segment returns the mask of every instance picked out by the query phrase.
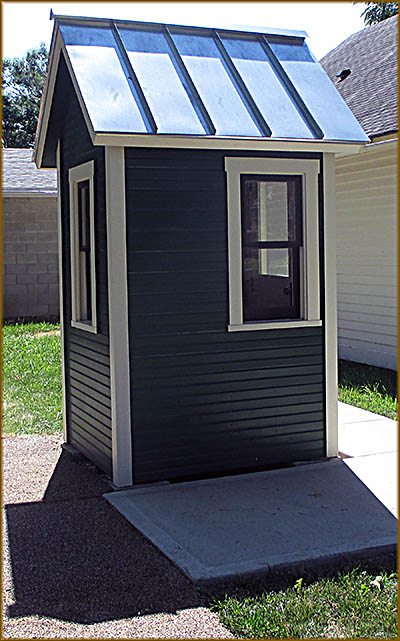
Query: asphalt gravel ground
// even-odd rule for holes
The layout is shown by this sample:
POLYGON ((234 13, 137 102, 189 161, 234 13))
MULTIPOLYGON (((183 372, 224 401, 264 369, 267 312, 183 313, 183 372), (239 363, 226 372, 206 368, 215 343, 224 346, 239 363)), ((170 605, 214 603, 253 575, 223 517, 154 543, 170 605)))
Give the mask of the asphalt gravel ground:
POLYGON ((4 608, 2 638, 226 638, 233 638, 232 634, 222 626, 217 615, 209 611, 201 595, 187 578, 156 548, 109 504, 101 496, 110 489, 105 479, 86 459, 77 459, 61 449, 62 438, 54 435, 28 435, 3 438, 3 499, 5 506, 3 580, 4 608))

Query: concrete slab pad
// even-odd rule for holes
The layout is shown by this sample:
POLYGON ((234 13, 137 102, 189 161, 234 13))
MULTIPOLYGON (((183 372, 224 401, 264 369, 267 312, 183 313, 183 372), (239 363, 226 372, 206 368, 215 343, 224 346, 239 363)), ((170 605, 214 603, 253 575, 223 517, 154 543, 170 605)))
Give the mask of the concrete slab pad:
MULTIPOLYGON (((347 423, 362 422, 381 420, 386 421, 392 420, 385 417, 354 406, 349 405, 342 402, 338 402, 338 421, 339 425, 343 425, 347 423)), ((396 423, 396 421, 391 421, 392 423, 396 423)))
POLYGON ((368 489, 342 460, 332 461, 257 473, 108 493, 105 498, 160 549, 195 582, 219 580, 250 573, 257 573, 327 560, 338 555, 360 554, 372 549, 384 551, 393 550, 397 539, 396 519, 368 489))
POLYGON ((398 445, 397 422, 383 417, 385 420, 376 420, 359 423, 348 423, 341 425, 338 431, 338 446, 339 452, 348 456, 356 457, 397 451, 398 445))
POLYGON ((398 516, 398 505, 397 496, 398 492, 397 467, 397 452, 390 452, 381 454, 345 459, 344 462, 357 476, 393 515, 398 516))

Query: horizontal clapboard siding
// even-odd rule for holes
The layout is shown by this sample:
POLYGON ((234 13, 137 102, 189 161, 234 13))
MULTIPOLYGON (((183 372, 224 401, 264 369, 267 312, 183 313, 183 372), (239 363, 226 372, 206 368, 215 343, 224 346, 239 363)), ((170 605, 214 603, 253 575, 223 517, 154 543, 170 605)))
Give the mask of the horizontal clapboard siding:
POLYGON ((105 175, 104 152, 103 148, 94 148, 91 144, 78 102, 72 88, 64 62, 62 62, 55 91, 55 108, 53 113, 57 115, 59 128, 61 121, 64 133, 61 142, 63 259, 64 321, 67 413, 67 434, 68 442, 75 447, 102 470, 110 475, 112 466, 111 433, 110 368, 109 358, 106 220, 104 183, 105 175), (68 169, 94 159, 95 220, 97 317, 99 333, 95 334, 71 327, 70 235, 69 230, 69 194, 68 169))
POLYGON ((337 208, 337 263, 338 297, 338 345, 340 358, 396 369, 397 343, 397 292, 396 278, 397 270, 396 239, 397 185, 396 146, 390 143, 370 147, 366 153, 336 160, 337 208))
POLYGON ((226 473, 322 457, 325 453, 323 327, 258 332, 227 333, 228 319, 226 189, 223 152, 144 149, 126 149, 128 279, 134 475, 135 483, 226 473))

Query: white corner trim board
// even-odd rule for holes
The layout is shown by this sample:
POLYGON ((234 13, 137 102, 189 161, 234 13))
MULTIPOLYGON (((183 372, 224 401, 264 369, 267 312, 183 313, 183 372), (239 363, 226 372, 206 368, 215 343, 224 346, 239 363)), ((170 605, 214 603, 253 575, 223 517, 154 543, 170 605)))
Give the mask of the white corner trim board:
POLYGON ((227 173, 228 248, 229 296, 229 320, 228 331, 274 329, 320 325, 319 244, 318 203, 318 182, 319 160, 260 158, 243 158, 226 157, 225 162, 225 169, 227 173), (243 323, 242 242, 241 219, 241 190, 240 179, 243 174, 288 175, 302 176, 303 189, 303 222, 304 234, 302 281, 302 318, 289 321, 243 323))
POLYGON ((130 386, 128 307, 126 233, 125 169, 123 148, 105 147, 107 232, 108 280, 110 356, 112 435, 113 484, 119 488, 132 485, 132 447, 131 424, 130 386))
POLYGON ((336 272, 336 171, 334 154, 324 154, 323 161, 324 187, 323 191, 324 203, 324 239, 325 249, 324 253, 325 273, 325 357, 326 413, 327 457, 333 457, 338 455, 338 422, 337 389, 338 372, 337 365, 337 295, 336 272))
POLYGON ((57 203, 58 242, 58 257, 59 279, 59 304, 60 326, 61 350, 61 368, 62 390, 63 424, 63 436, 64 442, 68 443, 67 420, 66 393, 65 357, 64 319, 63 296, 63 257, 62 234, 62 227, 61 182, 61 143, 58 139, 56 154, 57 164, 57 180, 59 197, 57 203))

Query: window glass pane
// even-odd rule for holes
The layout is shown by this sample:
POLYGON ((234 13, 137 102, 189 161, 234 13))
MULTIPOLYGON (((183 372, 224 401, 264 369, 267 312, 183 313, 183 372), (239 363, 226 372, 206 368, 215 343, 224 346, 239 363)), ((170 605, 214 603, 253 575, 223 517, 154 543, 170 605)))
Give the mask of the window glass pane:
POLYGON ((244 221, 245 242, 290 241, 300 240, 299 222, 296 213, 296 186, 293 180, 275 181, 245 178, 244 199, 245 216, 244 221))
POLYGON ((273 241, 288 240, 288 202, 287 183, 272 183, 260 182, 258 186, 259 190, 258 199, 259 240, 264 241, 270 240, 273 241))
POLYGON ((244 249, 243 258, 243 315, 244 321, 262 321, 275 319, 300 318, 299 257, 299 248, 258 250, 254 247, 244 249))
POLYGON ((80 250, 89 249, 90 251, 90 238, 89 227, 90 223, 89 216, 89 181, 83 181, 78 183, 78 206, 79 228, 79 242, 80 250))
POLYGON ((259 273, 263 275, 278 276, 289 277, 289 251, 286 249, 265 249, 259 249, 259 273))
POLYGON ((90 239, 91 235, 90 224, 89 180, 84 180, 77 183, 78 219, 79 243, 79 259, 78 263, 79 267, 79 273, 78 277, 79 285, 79 296, 80 320, 87 321, 91 321, 92 317, 91 300, 91 252, 90 239))

